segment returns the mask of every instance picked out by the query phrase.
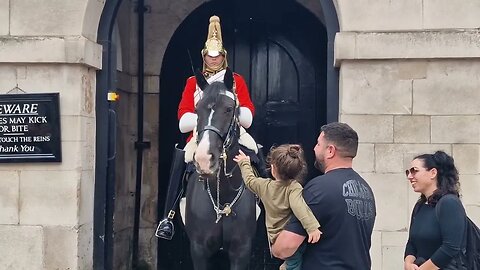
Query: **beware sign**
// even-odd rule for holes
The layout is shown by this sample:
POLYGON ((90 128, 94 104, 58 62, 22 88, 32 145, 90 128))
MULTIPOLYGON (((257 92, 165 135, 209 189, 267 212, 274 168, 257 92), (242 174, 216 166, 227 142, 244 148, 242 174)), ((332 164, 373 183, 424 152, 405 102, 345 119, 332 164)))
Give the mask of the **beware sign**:
POLYGON ((60 119, 59 104, 59 93, 49 93, 47 94, 14 94, 0 95, 0 162, 61 162, 61 157, 60 119))

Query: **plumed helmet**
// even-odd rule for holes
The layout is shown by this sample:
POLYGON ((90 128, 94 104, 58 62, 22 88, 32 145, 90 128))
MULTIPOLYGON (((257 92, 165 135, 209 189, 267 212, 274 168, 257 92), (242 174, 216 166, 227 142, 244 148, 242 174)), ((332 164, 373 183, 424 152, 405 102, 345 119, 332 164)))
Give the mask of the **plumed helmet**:
POLYGON ((202 51, 202 57, 207 54, 212 57, 216 57, 220 54, 226 56, 226 51, 223 46, 222 36, 220 22, 220 18, 214 15, 210 17, 209 24, 207 39, 204 47, 202 51))

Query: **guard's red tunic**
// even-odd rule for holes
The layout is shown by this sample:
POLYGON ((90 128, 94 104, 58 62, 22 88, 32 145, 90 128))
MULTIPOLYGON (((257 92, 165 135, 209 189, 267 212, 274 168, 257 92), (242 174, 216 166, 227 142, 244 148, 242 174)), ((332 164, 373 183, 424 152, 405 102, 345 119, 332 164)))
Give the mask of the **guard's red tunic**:
MULTIPOLYGON (((188 78, 183 92, 181 100, 178 107, 178 121, 186 112, 195 113, 195 99, 194 97, 196 89, 196 78, 193 76, 188 78)), ((247 107, 251 112, 254 116, 254 106, 250 98, 249 92, 245 81, 241 75, 234 73, 234 76, 236 91, 239 102, 240 107, 247 107)))

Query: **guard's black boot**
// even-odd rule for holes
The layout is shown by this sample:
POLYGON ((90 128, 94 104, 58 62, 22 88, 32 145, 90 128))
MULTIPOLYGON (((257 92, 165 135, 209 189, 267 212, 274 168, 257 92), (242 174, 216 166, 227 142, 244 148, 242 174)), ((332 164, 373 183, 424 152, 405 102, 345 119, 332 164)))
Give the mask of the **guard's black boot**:
POLYGON ((181 197, 184 189, 180 187, 185 174, 186 165, 184 160, 185 152, 176 146, 173 155, 172 163, 170 172, 170 176, 165 204, 164 218, 159 223, 155 235, 160 238, 171 240, 173 236, 175 231, 173 221, 178 202, 181 197))

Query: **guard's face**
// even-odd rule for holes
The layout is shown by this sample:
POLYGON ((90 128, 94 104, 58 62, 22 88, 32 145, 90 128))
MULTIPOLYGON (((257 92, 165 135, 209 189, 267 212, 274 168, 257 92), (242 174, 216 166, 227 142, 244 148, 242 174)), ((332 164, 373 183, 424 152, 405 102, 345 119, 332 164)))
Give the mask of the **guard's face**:
POLYGON ((205 64, 210 68, 216 70, 222 66, 223 65, 224 57, 222 54, 220 54, 214 57, 210 56, 207 53, 204 57, 205 64))

